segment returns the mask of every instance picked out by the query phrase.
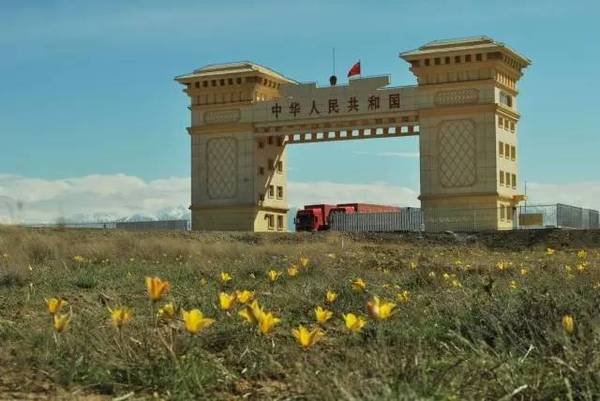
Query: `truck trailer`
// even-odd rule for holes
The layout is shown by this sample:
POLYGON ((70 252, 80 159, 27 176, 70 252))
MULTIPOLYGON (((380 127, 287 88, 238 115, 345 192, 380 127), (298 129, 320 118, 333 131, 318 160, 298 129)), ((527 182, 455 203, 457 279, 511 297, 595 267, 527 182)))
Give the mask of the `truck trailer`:
POLYGON ((295 221, 294 219, 296 231, 321 231, 329 229, 329 222, 330 218, 333 213, 351 214, 360 213, 368 213, 399 212, 401 208, 393 206, 362 203, 345 203, 336 205, 330 204, 323 204, 305 205, 303 209, 297 211, 295 221))

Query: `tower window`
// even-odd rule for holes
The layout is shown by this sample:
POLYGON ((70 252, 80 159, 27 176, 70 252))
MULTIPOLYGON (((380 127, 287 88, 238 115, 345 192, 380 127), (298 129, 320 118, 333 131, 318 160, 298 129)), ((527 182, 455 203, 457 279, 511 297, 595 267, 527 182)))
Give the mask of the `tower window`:
POLYGON ((277 218, 277 230, 282 231, 284 227, 283 221, 283 217, 282 215, 278 215, 277 218))
POLYGON ((283 199, 283 186, 277 186, 277 199, 283 199))
POLYGON ((277 161, 277 170, 279 173, 283 172, 283 162, 281 161, 277 161))
POLYGON ((455 56, 455 63, 461 63, 461 56, 455 56))
POLYGON ((267 220, 268 229, 273 230, 274 228, 274 216, 271 214, 266 214, 265 217, 267 220))
POLYGON ((261 176, 265 174, 265 170, 264 167, 259 167, 258 170, 258 175, 262 175, 261 176))
POLYGON ((471 62, 471 55, 466 55, 465 58, 465 62, 471 62))
POLYGON ((268 159, 268 169, 272 171, 274 168, 274 163, 273 159, 268 159))
POLYGON ((498 149, 499 157, 504 157, 504 144, 501 140, 499 143, 498 149))
POLYGON ((273 185, 269 185, 268 196, 269 198, 273 198, 274 196, 274 187, 273 185))
POLYGON ((502 187, 504 184, 504 173, 505 172, 501 171, 499 173, 499 183, 502 187))
POLYGON ((258 141, 258 148, 260 149, 264 148, 264 143, 261 139, 261 141, 258 141))

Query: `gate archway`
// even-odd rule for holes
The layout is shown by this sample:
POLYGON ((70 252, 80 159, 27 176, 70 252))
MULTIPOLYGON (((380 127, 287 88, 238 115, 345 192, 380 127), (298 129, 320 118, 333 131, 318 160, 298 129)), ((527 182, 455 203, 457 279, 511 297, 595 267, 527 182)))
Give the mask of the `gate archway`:
POLYGON ((299 83, 268 68, 248 62, 210 65, 175 79, 185 86, 184 92, 191 98, 191 126, 187 129, 191 137, 192 159, 192 229, 200 230, 287 231, 286 147, 301 143, 373 139, 419 135, 421 205, 427 222, 427 215, 442 216, 456 209, 489 209, 484 228, 493 229, 511 228, 511 224, 497 210, 512 210, 523 198, 517 188, 517 123, 520 117, 516 107, 517 83, 530 61, 510 48, 487 37, 478 37, 431 42, 415 50, 401 53, 400 57, 410 64, 410 69, 417 79, 416 86, 391 87, 389 77, 381 76, 351 79, 347 85, 319 87, 314 83, 299 83))

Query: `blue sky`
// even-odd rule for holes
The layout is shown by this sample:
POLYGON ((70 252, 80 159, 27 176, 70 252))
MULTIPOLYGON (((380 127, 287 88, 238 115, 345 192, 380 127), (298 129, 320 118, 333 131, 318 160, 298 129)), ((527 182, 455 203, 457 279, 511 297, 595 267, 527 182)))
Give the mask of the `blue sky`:
MULTIPOLYGON (((506 43, 533 60, 520 84, 519 106, 522 114, 519 137, 521 178, 531 183, 558 188, 571 181, 597 185, 600 144, 598 125, 598 104, 600 55, 597 50, 599 4, 594 1, 511 1, 493 2, 471 1, 233 1, 211 2, 189 1, 1 1, 0 12, 0 175, 17 179, 54 184, 92 175, 134 177, 147 184, 163 179, 189 177, 189 138, 184 128, 189 125, 188 100, 172 77, 207 64, 241 60, 257 61, 297 80, 326 83, 331 71, 331 48, 336 47, 338 77, 358 59, 362 61, 363 75, 391 74, 393 85, 415 84, 406 64, 397 54, 436 39, 485 34, 506 43)), ((289 180, 293 182, 325 181, 347 185, 377 182, 418 191, 418 137, 296 146, 289 149, 289 180)), ((4 191, 4 197, 24 196, 4 191)), ((36 192, 35 185, 21 187, 36 192)))

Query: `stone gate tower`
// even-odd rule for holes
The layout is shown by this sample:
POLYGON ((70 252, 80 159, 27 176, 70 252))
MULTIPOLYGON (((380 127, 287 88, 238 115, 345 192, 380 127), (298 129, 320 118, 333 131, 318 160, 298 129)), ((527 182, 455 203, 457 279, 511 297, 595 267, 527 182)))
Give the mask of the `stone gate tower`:
MULTIPOLYGON (((517 124, 520 116, 517 110, 517 81, 521 78, 523 69, 531 62, 510 48, 487 37, 478 37, 453 40, 442 40, 429 43, 414 51, 402 53, 400 57, 411 64, 411 70, 417 78, 422 101, 419 107, 420 135, 420 161, 421 203, 427 220, 458 222, 465 218, 476 218, 476 229, 504 229, 513 227, 513 208, 524 198, 518 191, 517 146, 517 124)), ((447 228, 452 228, 451 222, 447 228)))
POLYGON ((417 86, 391 87, 388 76, 352 79, 347 85, 320 88, 314 83, 298 83, 270 69, 248 62, 206 66, 175 79, 185 86, 184 92, 190 97, 192 164, 192 229, 203 230, 287 231, 286 147, 295 144, 326 141, 359 140, 412 135, 420 135, 421 200, 427 230, 455 229, 467 219, 476 219, 478 229, 503 229, 512 227, 512 210, 524 197, 518 193, 517 146, 517 82, 530 61, 502 43, 486 37, 461 39, 431 42, 413 51, 401 53, 400 57, 409 62, 418 82, 417 86))

